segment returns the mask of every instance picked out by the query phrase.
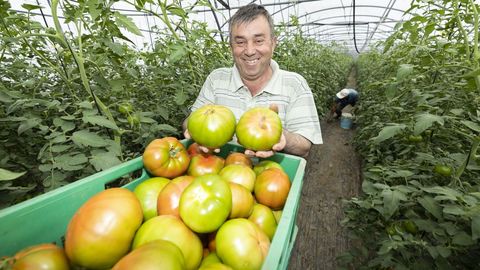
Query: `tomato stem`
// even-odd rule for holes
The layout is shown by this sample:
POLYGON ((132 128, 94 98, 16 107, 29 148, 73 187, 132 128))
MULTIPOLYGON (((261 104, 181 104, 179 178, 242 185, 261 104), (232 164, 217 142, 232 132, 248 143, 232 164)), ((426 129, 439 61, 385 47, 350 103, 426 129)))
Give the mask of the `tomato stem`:
POLYGON ((463 163, 458 169, 455 173, 455 174, 454 178, 458 181, 460 182, 460 177, 463 173, 465 169, 466 169, 468 165, 470 160, 474 160, 475 158, 475 156, 480 144, 480 136, 476 136, 473 141, 470 149, 468 154, 463 163))

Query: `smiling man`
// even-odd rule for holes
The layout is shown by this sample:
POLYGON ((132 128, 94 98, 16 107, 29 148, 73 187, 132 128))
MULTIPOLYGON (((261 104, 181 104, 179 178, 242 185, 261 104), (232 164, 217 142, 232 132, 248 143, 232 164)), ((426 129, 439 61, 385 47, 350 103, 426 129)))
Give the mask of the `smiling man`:
MULTIPOLYGON (((308 155, 311 145, 323 143, 319 121, 312 93, 305 79, 297 73, 281 70, 278 65, 272 58, 277 41, 274 32, 274 26, 273 21, 267 10, 262 5, 250 4, 240 8, 230 20, 230 44, 235 65, 230 68, 222 68, 214 70, 207 78, 196 100, 191 109, 193 111, 207 104, 216 104, 225 106, 231 109, 238 121, 244 112, 255 107, 276 107, 283 125, 283 133, 279 142, 273 146, 271 151, 259 151, 245 150, 247 155, 265 158, 273 155, 276 150, 304 157, 308 155)), ((185 136, 189 137, 188 129, 184 131, 185 136)))

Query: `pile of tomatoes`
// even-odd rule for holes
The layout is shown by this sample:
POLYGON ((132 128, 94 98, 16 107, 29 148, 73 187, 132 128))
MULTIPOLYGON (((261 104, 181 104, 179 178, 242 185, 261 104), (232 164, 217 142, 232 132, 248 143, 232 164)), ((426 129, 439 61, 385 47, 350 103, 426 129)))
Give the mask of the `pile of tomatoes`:
MULTIPOLYGON (((187 148, 175 137, 166 137, 154 140, 147 146, 143 154, 144 167, 152 177, 138 184, 133 191, 123 188, 110 188, 95 195, 79 208, 70 221, 65 236, 64 248, 49 244, 37 245, 21 251, 10 259, 11 269, 33 269, 42 265, 43 269, 203 269, 260 269, 267 255, 291 187, 290 179, 279 163, 269 160, 263 160, 255 164, 244 153, 232 152, 223 157, 212 152, 203 153, 198 143, 193 143, 187 148)), ((221 138, 224 145, 228 138, 221 138)))

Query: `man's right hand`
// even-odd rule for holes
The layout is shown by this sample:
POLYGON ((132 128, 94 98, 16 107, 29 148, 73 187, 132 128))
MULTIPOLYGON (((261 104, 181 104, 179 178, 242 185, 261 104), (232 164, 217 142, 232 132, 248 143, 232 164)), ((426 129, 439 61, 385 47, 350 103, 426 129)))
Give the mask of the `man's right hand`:
MULTIPOLYGON (((216 148, 212 149, 201 145, 198 145, 199 150, 206 154, 213 153, 218 153, 220 152, 220 148, 216 148)), ((191 139, 191 136, 187 129, 185 129, 184 133, 184 137, 187 139, 191 139)))

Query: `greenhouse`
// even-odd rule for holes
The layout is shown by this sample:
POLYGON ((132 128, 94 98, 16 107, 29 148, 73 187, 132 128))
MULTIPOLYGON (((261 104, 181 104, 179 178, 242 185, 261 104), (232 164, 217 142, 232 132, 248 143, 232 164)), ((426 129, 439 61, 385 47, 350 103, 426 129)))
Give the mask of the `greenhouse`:
POLYGON ((295 1, 165 0, 0 0, 0 269, 354 269, 480 269, 480 57, 479 46, 480 2, 476 0, 299 0, 295 1))

